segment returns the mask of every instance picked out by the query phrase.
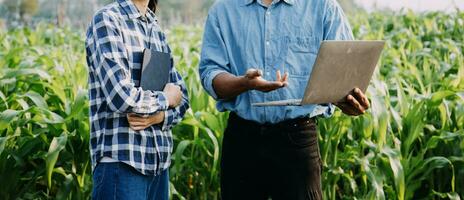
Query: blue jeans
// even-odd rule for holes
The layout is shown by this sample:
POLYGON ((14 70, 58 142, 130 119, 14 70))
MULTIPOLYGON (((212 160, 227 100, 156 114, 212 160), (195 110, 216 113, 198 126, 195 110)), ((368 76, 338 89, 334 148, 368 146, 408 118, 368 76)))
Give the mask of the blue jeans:
POLYGON ((98 163, 93 174, 93 188, 92 199, 97 200, 114 200, 118 199, 125 200, 168 200, 169 198, 169 179, 168 170, 163 171, 159 176, 147 176, 140 173, 130 166, 120 162, 116 162, 114 163, 98 163))

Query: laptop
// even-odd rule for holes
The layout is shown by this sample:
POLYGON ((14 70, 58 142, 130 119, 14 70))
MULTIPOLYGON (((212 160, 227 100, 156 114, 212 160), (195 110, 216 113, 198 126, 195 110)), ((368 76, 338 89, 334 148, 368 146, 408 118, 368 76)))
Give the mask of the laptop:
POLYGON ((322 41, 312 72, 308 78, 309 79, 302 99, 292 99, 277 101, 261 102, 251 104, 254 106, 298 106, 312 104, 322 104, 342 102, 346 101, 346 96, 352 93, 354 88, 358 88, 365 92, 371 79, 386 41, 329 41, 322 41))

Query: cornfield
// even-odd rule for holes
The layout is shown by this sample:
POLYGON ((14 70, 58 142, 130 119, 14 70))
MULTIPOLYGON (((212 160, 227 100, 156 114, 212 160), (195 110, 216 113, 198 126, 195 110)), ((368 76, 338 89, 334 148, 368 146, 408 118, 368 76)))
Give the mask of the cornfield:
MULTIPOLYGON (((382 39, 387 41, 386 48, 367 93, 371 100, 372 108, 366 115, 353 118, 342 115, 338 110, 332 118, 319 120, 320 144, 323 163, 323 194, 325 199, 461 199, 464 193, 464 13, 459 11, 453 14, 435 13, 415 14, 410 12, 399 14, 384 13, 358 14, 350 19, 357 39, 382 39)), ((89 151, 89 107, 87 93, 87 76, 82 31, 42 24, 34 28, 19 28, 0 31, 0 199, 89 199, 92 186, 89 151)), ((216 112, 214 101, 202 89, 197 71, 199 59, 202 31, 200 27, 181 26, 172 28, 167 31, 178 71, 184 76, 189 91, 191 107, 182 123, 173 129, 175 144, 171 169, 171 195, 173 199, 219 199, 219 168, 222 134, 225 128, 228 114, 216 112)))

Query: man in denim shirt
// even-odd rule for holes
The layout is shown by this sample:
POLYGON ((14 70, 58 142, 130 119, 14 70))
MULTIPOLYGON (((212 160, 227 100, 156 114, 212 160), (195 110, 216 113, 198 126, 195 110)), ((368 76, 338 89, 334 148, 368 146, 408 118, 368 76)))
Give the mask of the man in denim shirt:
MULTIPOLYGON (((334 0, 220 0, 210 9, 205 28, 199 71, 204 88, 217 102, 217 106, 220 111, 231 111, 227 128, 224 134, 221 168, 221 187, 223 199, 292 199, 321 199, 321 164, 315 118, 319 116, 330 117, 334 110, 334 105, 310 105, 299 107, 284 106, 274 107, 252 107, 252 103, 259 102, 302 98, 307 81, 316 58, 322 40, 353 40, 352 31, 338 3, 334 0)), ((354 89, 353 95, 347 95, 347 103, 336 104, 344 113, 355 116, 363 114, 369 106, 368 98, 358 89, 354 89)))

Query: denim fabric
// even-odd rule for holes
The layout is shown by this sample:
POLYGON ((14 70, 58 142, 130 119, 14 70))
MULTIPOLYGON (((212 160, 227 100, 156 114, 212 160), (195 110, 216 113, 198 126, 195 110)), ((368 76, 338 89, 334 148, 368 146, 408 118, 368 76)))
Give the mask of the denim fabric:
POLYGON ((98 163, 93 174, 93 188, 92 199, 97 200, 114 200, 118 199, 125 200, 169 200, 169 177, 168 170, 164 170, 158 176, 148 175, 143 175, 132 167, 122 162, 117 162, 115 163, 98 163))

